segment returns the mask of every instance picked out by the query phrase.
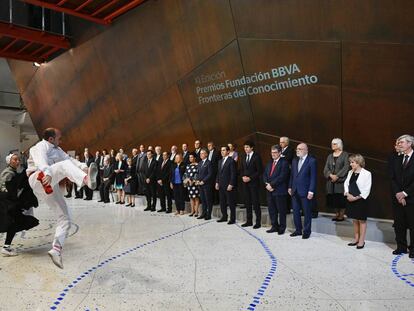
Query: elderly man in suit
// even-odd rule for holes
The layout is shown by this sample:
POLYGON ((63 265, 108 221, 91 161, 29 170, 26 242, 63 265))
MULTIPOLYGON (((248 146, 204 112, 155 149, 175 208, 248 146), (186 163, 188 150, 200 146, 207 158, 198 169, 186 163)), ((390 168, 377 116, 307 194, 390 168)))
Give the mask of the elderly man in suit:
POLYGON ((289 163, 285 158, 281 157, 282 149, 278 144, 271 147, 271 159, 265 168, 263 178, 267 195, 267 199, 269 214, 271 221, 271 228, 265 232, 271 233, 276 232, 280 235, 284 234, 286 227, 286 217, 287 201, 289 178, 289 163))
POLYGON ((198 165, 198 169, 199 173, 198 176, 198 180, 196 183, 200 188, 200 196, 203 210, 202 214, 197 218, 202 220, 203 216, 205 220, 210 220, 211 218, 213 204, 212 200, 213 200, 212 194, 213 174, 213 169, 210 161, 207 159, 208 155, 208 151, 203 148, 200 152, 200 161, 198 165))
POLYGON ((157 199, 156 192, 156 174, 157 162, 154 157, 154 154, 152 150, 147 150, 147 160, 144 164, 144 176, 146 187, 147 208, 143 211, 156 211, 156 203, 157 199))
POLYGON ((410 135, 403 135, 398 138, 398 144, 399 150, 402 154, 400 156, 396 157, 393 164, 391 184, 392 185, 394 217, 394 228, 396 236, 397 249, 392 252, 396 255, 407 253, 407 247, 409 250, 409 258, 414 258, 414 155, 413 149, 414 147, 414 137, 410 135), (407 238, 407 230, 409 230, 410 240, 410 244, 408 247, 407 238))
POLYGON ((304 143, 300 143, 297 147, 296 151, 297 157, 292 162, 292 167, 288 191, 292 198, 294 222, 296 230, 289 236, 293 237, 302 235, 302 239, 308 239, 311 233, 312 211, 312 201, 315 195, 317 179, 317 163, 315 158, 308 154, 308 146, 304 143), (303 209, 304 213, 304 220, 303 233, 302 231, 301 210, 303 209))
POLYGON ((256 222, 252 229, 257 229, 261 227, 261 212, 259 198, 260 177, 262 173, 262 162, 260 157, 258 153, 254 151, 254 143, 250 141, 246 141, 244 144, 244 150, 246 154, 245 158, 241 160, 241 173, 243 185, 243 189, 246 208, 247 213, 246 222, 241 226, 244 227, 253 226, 253 207, 255 212, 256 218, 256 222))
POLYGON ((171 193, 169 185, 171 177, 171 162, 169 159, 168 151, 167 153, 166 151, 162 153, 162 160, 158 164, 156 176, 157 180, 158 193, 159 193, 161 209, 157 212, 161 212, 172 213, 172 202, 171 193), (165 204, 167 199, 167 205, 165 204))
POLYGON ((288 162, 290 166, 295 155, 294 149, 289 145, 290 143, 290 141, 288 137, 284 136, 282 137, 280 137, 279 142, 280 147, 282 148, 282 152, 281 156, 285 158, 288 162))
POLYGON ((220 205, 222 216, 217 222, 225 222, 228 220, 227 207, 228 205, 230 209, 230 219, 228 224, 234 224, 236 219, 236 190, 237 180, 236 163, 233 158, 229 156, 230 148, 227 146, 221 146, 221 153, 222 159, 219 160, 218 165, 218 170, 216 179, 216 183, 215 188, 219 191, 220 205))

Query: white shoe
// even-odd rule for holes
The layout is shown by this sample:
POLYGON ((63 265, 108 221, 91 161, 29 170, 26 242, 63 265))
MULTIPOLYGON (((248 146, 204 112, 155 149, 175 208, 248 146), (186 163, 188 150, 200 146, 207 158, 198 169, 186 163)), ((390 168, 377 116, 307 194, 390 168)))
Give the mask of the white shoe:
POLYGON ((92 190, 95 190, 97 186, 96 179, 97 179, 98 169, 96 163, 92 162, 89 167, 88 170, 88 174, 86 180, 86 186, 92 190))
POLYGON ((52 250, 48 251, 48 255, 49 255, 52 261, 55 265, 61 269, 63 269, 63 265, 61 253, 55 250, 56 249, 50 249, 52 250))
POLYGON ((4 257, 10 257, 19 255, 12 249, 10 248, 2 248, 1 253, 4 257))

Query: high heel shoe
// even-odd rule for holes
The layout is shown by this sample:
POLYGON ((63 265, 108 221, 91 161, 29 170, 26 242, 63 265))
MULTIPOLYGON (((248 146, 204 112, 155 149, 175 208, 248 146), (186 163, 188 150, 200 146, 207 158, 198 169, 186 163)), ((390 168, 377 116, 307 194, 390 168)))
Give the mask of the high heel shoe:
POLYGON ((191 217, 195 214, 192 213, 187 216, 191 217))
POLYGON ((135 204, 131 204, 130 207, 135 207, 135 204))
POLYGON ((121 201, 118 201, 114 204, 121 204, 121 201))
POLYGON ((354 242, 353 242, 346 244, 349 246, 356 246, 358 243, 358 241, 354 242))
POLYGON ((358 246, 357 244, 356 248, 359 249, 363 249, 365 245, 365 241, 364 244, 362 246, 358 246))

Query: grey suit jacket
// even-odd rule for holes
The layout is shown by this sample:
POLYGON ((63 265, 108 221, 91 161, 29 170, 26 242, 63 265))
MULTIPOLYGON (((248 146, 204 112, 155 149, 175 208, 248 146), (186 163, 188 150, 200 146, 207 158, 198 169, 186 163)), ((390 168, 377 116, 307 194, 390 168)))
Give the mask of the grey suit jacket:
POLYGON ((344 183, 348 172, 350 168, 349 167, 348 152, 343 151, 336 161, 334 166, 334 158, 332 153, 328 155, 324 169, 324 175, 327 180, 326 185, 326 194, 340 193, 344 194, 344 183), (329 177, 330 173, 336 175, 340 178, 334 183, 332 183, 329 177))

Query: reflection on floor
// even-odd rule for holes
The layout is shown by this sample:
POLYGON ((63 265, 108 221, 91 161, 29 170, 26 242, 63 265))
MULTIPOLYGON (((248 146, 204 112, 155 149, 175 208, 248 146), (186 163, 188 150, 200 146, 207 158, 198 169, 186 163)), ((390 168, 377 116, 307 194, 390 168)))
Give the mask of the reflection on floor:
POLYGON ((16 258, 0 257, 0 310, 215 310, 412 310, 414 302, 414 261, 405 256, 396 257, 391 254, 392 246, 377 242, 368 242, 362 251, 346 245, 348 239, 313 232, 311 239, 292 238, 287 234, 281 236, 265 233, 266 228, 245 230, 236 225, 194 219, 193 217, 147 212, 143 212, 143 205, 132 208, 112 204, 103 204, 92 201, 68 199, 73 215, 73 225, 63 253, 65 270, 61 270, 54 266, 47 255, 53 235, 54 213, 42 204, 35 212, 41 223, 35 230, 21 233, 15 238, 14 245, 20 253, 16 258))

